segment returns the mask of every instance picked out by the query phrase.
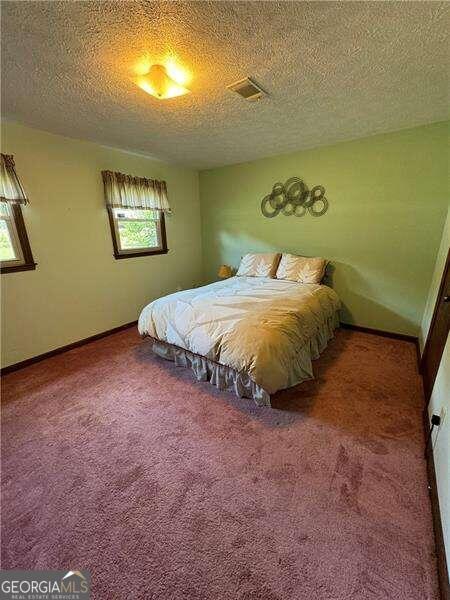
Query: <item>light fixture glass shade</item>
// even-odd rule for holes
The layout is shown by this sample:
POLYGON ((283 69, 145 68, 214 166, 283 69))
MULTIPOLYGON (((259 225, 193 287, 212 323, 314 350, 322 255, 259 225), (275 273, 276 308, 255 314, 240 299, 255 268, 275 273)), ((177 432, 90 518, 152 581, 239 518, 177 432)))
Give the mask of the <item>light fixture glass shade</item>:
POLYGON ((137 85, 146 92, 159 99, 167 99, 183 95, 188 93, 191 91, 179 83, 169 75, 165 66, 158 64, 153 64, 148 73, 138 77, 136 81, 137 85))
POLYGON ((232 276, 232 270, 230 266, 226 265, 221 265, 218 271, 218 276, 221 278, 228 278, 232 276))

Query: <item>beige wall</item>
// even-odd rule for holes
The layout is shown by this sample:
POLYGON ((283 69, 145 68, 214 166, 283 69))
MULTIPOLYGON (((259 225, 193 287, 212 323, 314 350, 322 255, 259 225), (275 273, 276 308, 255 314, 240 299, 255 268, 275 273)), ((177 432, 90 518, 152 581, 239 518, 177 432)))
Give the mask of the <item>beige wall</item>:
POLYGON ((201 250, 198 175, 195 171, 171 165, 142 156, 51 134, 10 122, 2 124, 2 152, 15 155, 17 170, 32 203, 23 210, 34 258, 38 264, 36 271, 1 274, 2 310, 2 366, 9 365, 134 320, 143 306, 156 297, 175 291, 179 287, 189 287, 201 281, 201 250), (117 170, 136 175, 166 180, 174 214, 166 219, 169 254, 118 260, 114 259, 107 212, 104 206, 102 182, 100 172, 104 169, 117 170))

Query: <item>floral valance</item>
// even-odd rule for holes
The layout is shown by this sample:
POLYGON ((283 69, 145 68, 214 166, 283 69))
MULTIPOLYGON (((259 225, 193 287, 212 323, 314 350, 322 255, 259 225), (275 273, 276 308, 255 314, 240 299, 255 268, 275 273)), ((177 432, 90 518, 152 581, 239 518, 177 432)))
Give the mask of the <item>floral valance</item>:
POLYGON ((167 213, 171 212, 167 196, 167 189, 166 182, 128 175, 117 172, 106 171, 102 171, 105 194, 106 205, 115 208, 150 209, 162 211, 167 213))
POLYGON ((0 201, 17 204, 27 204, 29 201, 15 170, 15 165, 13 155, 0 154, 0 201))

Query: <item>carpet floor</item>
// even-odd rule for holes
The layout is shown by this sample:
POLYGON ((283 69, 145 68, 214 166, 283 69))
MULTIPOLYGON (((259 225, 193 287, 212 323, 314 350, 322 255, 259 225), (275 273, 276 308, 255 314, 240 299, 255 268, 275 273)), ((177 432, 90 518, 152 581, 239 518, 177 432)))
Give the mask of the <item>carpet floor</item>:
POLYGON ((275 395, 273 409, 259 408, 250 400, 240 400, 205 383, 194 382, 192 373, 154 356, 132 328, 3 377, 2 569, 88 569, 92 579, 94 600, 372 600, 435 600, 438 596, 435 552, 425 466, 422 421, 423 396, 413 344, 348 330, 340 330, 315 365, 316 379, 275 395))

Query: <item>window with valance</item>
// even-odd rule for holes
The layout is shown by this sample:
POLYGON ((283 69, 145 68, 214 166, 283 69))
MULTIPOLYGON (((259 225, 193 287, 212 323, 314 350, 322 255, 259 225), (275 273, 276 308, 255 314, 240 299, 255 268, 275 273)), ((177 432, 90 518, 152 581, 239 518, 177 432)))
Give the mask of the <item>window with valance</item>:
POLYGON ((115 258, 123 258, 168 253, 165 224, 165 214, 171 213, 167 195, 167 187, 165 181, 161 181, 128 175, 117 172, 107 171, 102 171, 106 206, 108 210, 115 258))

